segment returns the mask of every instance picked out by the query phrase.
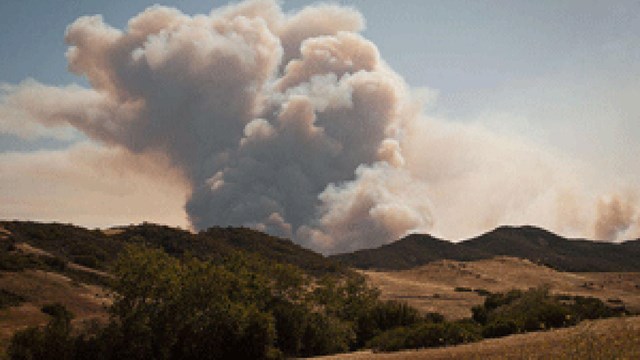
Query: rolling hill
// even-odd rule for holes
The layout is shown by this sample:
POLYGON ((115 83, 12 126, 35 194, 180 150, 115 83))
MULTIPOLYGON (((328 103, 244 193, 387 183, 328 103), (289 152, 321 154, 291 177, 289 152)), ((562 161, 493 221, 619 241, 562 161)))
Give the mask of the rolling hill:
POLYGON ((30 222, 26 221, 0 221, 0 359, 3 355, 15 330, 46 324, 49 318, 41 309, 45 304, 60 303, 74 314, 73 324, 80 329, 91 327, 94 321, 104 324, 108 321, 107 307, 113 299, 110 287, 112 276, 109 272, 113 263, 127 244, 144 244, 150 247, 161 248, 169 254, 178 257, 187 254, 215 262, 221 262, 237 254, 244 254, 246 261, 259 263, 266 262, 292 264, 310 275, 319 276, 328 274, 351 275, 352 271, 321 255, 301 247, 288 240, 274 237, 245 228, 213 228, 197 233, 169 227, 147 223, 103 230, 98 229, 92 230, 68 224, 30 222))
POLYGON ((525 289, 547 286, 552 293, 592 297, 598 298, 612 306, 623 306, 635 313, 640 313, 640 272, 567 272, 559 271, 518 258, 500 256, 489 259, 470 261, 440 260, 424 265, 406 270, 383 271, 361 270, 371 284, 381 291, 382 298, 388 300, 405 301, 414 307, 424 312, 435 312, 443 314, 447 319, 460 319, 471 316, 471 308, 483 303, 486 293, 506 292, 512 289, 525 289))
POLYGON ((345 273, 347 269, 335 261, 300 246, 289 240, 275 237, 247 228, 215 227, 196 233, 172 227, 146 223, 103 230, 98 229, 92 230, 68 224, 28 222, 24 221, 1 221, 0 226, 4 231, 5 242, 13 244, 25 244, 43 250, 64 261, 72 262, 95 270, 106 270, 126 244, 145 244, 152 247, 159 247, 171 255, 178 256, 186 253, 211 260, 220 260, 238 251, 259 257, 265 260, 294 265, 311 275, 321 275, 329 273, 345 273))
POLYGON ((471 239, 458 243, 454 243, 435 238, 429 235, 411 234, 397 241, 377 248, 336 255, 329 257, 346 265, 362 269, 398 270, 411 268, 444 259, 464 261, 472 260, 487 259, 497 256, 510 256, 525 259, 563 271, 583 272, 594 271, 640 271, 640 240, 630 241, 618 244, 578 239, 568 239, 543 229, 531 226, 514 227, 510 226, 503 226, 471 239))
POLYGON ((480 304, 488 293, 546 285, 555 293, 597 297, 611 306, 622 306, 635 312, 640 308, 638 273, 615 273, 610 271, 628 271, 639 268, 640 241, 612 244, 566 239, 542 229, 531 227, 502 227, 459 244, 453 243, 427 235, 412 235, 381 248, 330 257, 323 256, 286 240, 245 228, 216 227, 195 233, 176 228, 145 223, 102 230, 55 223, 49 224, 20 221, 0 221, 0 343, 0 350, 6 347, 13 332, 25 326, 42 325, 48 320, 41 309, 52 302, 59 302, 76 314, 74 326, 90 328, 95 320, 104 324, 107 320, 106 306, 114 300, 108 285, 113 277, 109 272, 114 261, 127 244, 142 244, 161 249, 177 258, 187 254, 215 262, 243 253, 248 261, 285 263, 293 265, 312 275, 339 274, 355 274, 347 265, 378 269, 411 269, 402 271, 358 271, 374 286, 381 290, 381 299, 406 301, 420 312, 438 311, 448 319, 459 319, 469 316, 471 306, 480 304), (592 272, 580 274, 566 272, 572 269, 592 272), (561 272, 542 265, 552 266, 565 272, 561 272))

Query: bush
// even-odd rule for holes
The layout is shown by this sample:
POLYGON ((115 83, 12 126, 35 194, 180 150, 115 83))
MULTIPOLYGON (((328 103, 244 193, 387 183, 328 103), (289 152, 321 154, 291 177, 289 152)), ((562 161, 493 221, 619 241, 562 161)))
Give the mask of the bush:
POLYGON ((376 351, 395 351, 403 349, 412 349, 453 345, 470 342, 477 341, 481 339, 478 329, 475 325, 463 322, 451 322, 449 323, 423 323, 409 327, 400 327, 383 333, 371 340, 368 345, 371 348, 376 351))
POLYGON ((277 336, 276 341, 276 345, 285 355, 293 357, 299 355, 301 352, 308 320, 308 312, 307 308, 301 305, 283 301, 279 301, 270 308, 275 321, 275 327, 277 336))
POLYGON ((360 347, 377 335, 385 331, 398 327, 414 325, 422 321, 423 319, 419 312, 415 309, 403 302, 391 301, 379 302, 370 309, 363 312, 356 321, 356 333, 358 342, 357 346, 360 347))
POLYGON ((445 322, 445 318, 442 314, 435 312, 428 312, 423 317, 425 321, 433 323, 441 323, 445 322))
POLYGON ((54 303, 50 304, 42 305, 41 310, 42 312, 55 318, 68 318, 70 321, 73 317, 72 313, 67 310, 65 306, 59 303, 54 303))
POLYGON ((349 350, 349 346, 355 339, 355 335, 348 323, 343 322, 336 318, 319 313, 311 313, 308 322, 304 332, 301 355, 305 356, 324 355, 336 353, 345 352, 349 350))
POLYGON ((485 326, 482 331, 482 336, 486 338, 492 338, 501 337, 513 334, 518 331, 518 326, 514 320, 507 320, 499 319, 493 321, 485 326))
POLYGON ((8 357, 12 360, 46 359, 46 349, 44 348, 43 333, 40 329, 33 327, 16 332, 13 336, 9 347, 7 351, 8 357))
POLYGON ((624 307, 618 306, 614 308, 607 306, 604 302, 597 298, 577 296, 572 299, 573 301, 571 307, 576 316, 578 321, 585 319, 594 319, 605 318, 620 315, 624 313, 624 307))
POLYGON ((382 333, 375 337, 367 343, 366 347, 373 349, 375 351, 396 351, 409 348, 408 340, 412 330, 406 327, 399 327, 382 333))
POLYGON ((72 262, 73 262, 80 265, 91 268, 96 269, 99 267, 99 261, 95 256, 91 255, 75 255, 71 257, 72 262))
POLYGON ((25 301, 25 299, 21 296, 4 289, 0 289, 0 309, 3 309, 7 307, 17 306, 18 305, 25 301))
POLYGON ((29 254, 16 253, 10 252, 0 251, 0 271, 9 271, 14 272, 21 271, 26 269, 35 268, 41 267, 41 263, 36 256, 29 254))
POLYGON ((478 323, 483 325, 487 323, 488 320, 489 312, 485 306, 479 305, 477 306, 472 307, 471 312, 472 310, 472 319, 478 323))
POLYGON ((517 299, 521 298, 523 296, 523 292, 519 290, 512 290, 506 293, 499 293, 491 294, 487 296, 484 302, 484 306, 488 312, 489 311, 494 310, 501 306, 509 304, 517 299))
POLYGON ((491 292, 485 289, 474 289, 473 291, 479 295, 482 296, 486 297, 492 294, 491 293, 491 292))
POLYGON ((456 292, 472 292, 473 290, 471 288, 467 287, 455 287, 454 290, 456 292))
POLYGON ((56 271, 63 271, 65 270, 67 265, 65 261, 57 257, 47 256, 41 256, 39 257, 41 261, 44 265, 45 265, 50 269, 56 271))
POLYGON ((544 329, 571 326, 584 319, 592 319, 608 317, 623 314, 624 310, 616 310, 607 306, 600 300, 595 298, 563 295, 549 295, 549 288, 544 287, 525 291, 513 291, 503 294, 492 294, 485 299, 484 305, 472 307, 472 317, 474 321, 485 326, 482 334, 486 337, 495 337, 504 336, 518 332, 535 331, 544 329))
POLYGON ((11 360, 29 360, 33 359, 46 360, 71 359, 74 355, 74 341, 71 335, 71 324, 72 314, 61 305, 47 307, 53 317, 46 326, 42 329, 35 327, 25 329, 14 334, 7 352, 11 360))

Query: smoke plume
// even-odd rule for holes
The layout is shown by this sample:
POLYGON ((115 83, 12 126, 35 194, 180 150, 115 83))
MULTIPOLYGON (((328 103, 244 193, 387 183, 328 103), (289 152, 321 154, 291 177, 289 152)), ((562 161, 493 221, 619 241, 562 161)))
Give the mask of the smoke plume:
MULTIPOLYGON (((597 239, 610 240, 614 240, 618 239, 619 235, 634 227, 640 226, 640 213, 633 203, 619 196, 615 196, 608 199, 602 199, 598 202, 597 211, 598 216, 595 225, 595 235, 597 239)), ((637 232, 638 229, 633 229, 637 232)))
POLYGON ((317 5, 286 15, 275 0, 254 0, 213 10, 209 15, 188 16, 173 8, 154 6, 132 18, 124 31, 111 27, 99 16, 81 17, 67 28, 69 70, 88 79, 92 88, 47 86, 31 80, 3 88, 0 116, 5 130, 18 134, 37 133, 41 127, 63 132, 71 128, 81 132, 95 142, 139 156, 162 156, 184 179, 189 196, 185 206, 189 221, 196 230, 215 225, 241 225, 292 238, 297 242, 322 252, 338 252, 385 244, 411 231, 429 231, 458 239, 501 223, 536 223, 570 233, 579 233, 595 223, 595 233, 602 238, 614 239, 630 227, 627 206, 617 202, 598 203, 597 210, 580 213, 569 203, 595 204, 597 199, 569 166, 553 154, 518 139, 502 137, 476 126, 459 125, 423 116, 422 100, 381 58, 376 46, 361 35, 365 19, 354 9, 332 5, 317 5))

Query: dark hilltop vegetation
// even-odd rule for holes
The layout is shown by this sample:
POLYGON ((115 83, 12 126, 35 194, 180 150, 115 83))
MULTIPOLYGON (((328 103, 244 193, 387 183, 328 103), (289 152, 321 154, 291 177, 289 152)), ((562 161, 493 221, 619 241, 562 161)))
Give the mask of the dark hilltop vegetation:
POLYGON ((97 229, 92 230, 68 224, 27 222, 19 221, 0 222, 2 227, 11 233, 11 242, 16 243, 25 243, 43 250, 64 261, 68 261, 99 270, 105 270, 110 266, 127 244, 136 244, 161 249, 171 255, 180 256, 188 253, 199 258, 218 262, 238 251, 253 255, 269 261, 294 265, 313 275, 320 275, 347 271, 345 266, 285 239, 275 237, 246 228, 213 227, 195 234, 185 230, 161 225, 146 223, 103 230, 97 229))
POLYGON ((351 267, 366 269, 397 270, 407 269, 444 259, 463 261, 487 259, 497 256, 510 256, 524 259, 562 271, 583 272, 640 271, 640 240, 628 241, 619 244, 578 239, 568 239, 543 229, 531 226, 514 227, 503 226, 474 238, 456 243, 435 238, 429 235, 417 234, 409 235, 395 242, 373 249, 360 250, 350 253, 336 255, 329 257, 351 267))

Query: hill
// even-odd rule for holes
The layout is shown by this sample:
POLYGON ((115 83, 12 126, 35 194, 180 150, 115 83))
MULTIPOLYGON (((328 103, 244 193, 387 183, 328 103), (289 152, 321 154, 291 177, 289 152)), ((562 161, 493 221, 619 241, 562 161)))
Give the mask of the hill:
POLYGON ((4 231, 5 242, 16 244, 25 244, 43 250, 60 259, 96 270, 106 270, 126 244, 144 244, 154 247, 159 247, 171 255, 178 256, 188 253, 204 259, 218 261, 239 251, 270 261, 295 265, 311 275, 321 275, 329 273, 343 273, 348 270, 334 261, 285 239, 275 237, 247 228, 227 228, 215 227, 196 233, 172 227, 146 223, 103 230, 98 229, 92 230, 68 224, 29 222, 25 221, 2 221, 0 226, 4 231))
MULTIPOLYGON (((434 315, 422 317, 420 311, 440 311, 451 320, 469 315, 469 307, 493 296, 489 292, 548 284, 555 297, 554 303, 571 316, 562 315, 562 327, 571 324, 566 319, 581 319, 587 312, 561 301, 577 301, 571 294, 599 297, 619 313, 637 308, 640 281, 635 273, 606 273, 601 280, 598 273, 578 274, 564 273, 518 258, 500 257, 481 260, 491 253, 484 249, 503 244, 504 238, 514 238, 534 251, 537 246, 528 237, 538 237, 537 242, 547 246, 538 231, 523 235, 504 234, 463 247, 430 237, 414 236, 403 242, 407 248, 395 248, 396 259, 403 259, 404 252, 428 244, 433 251, 414 256, 411 261, 429 261, 428 265, 403 271, 378 272, 365 271, 363 276, 334 277, 315 280, 278 263, 292 264, 310 274, 341 274, 356 275, 354 271, 288 241, 243 228, 212 228, 196 234, 180 229, 150 224, 91 230, 71 225, 24 222, 0 222, 0 335, 0 349, 6 346, 10 335, 22 326, 43 324, 52 315, 51 324, 42 330, 33 328, 14 337, 11 348, 28 351, 51 348, 37 342, 62 329, 58 348, 89 353, 109 348, 121 351, 115 358, 127 358, 132 348, 118 334, 129 334, 128 322, 121 321, 140 315, 133 328, 154 330, 140 334, 135 343, 149 343, 142 358, 149 357, 161 343, 172 351, 185 348, 181 340, 184 332, 196 331, 183 339, 200 339, 197 346, 209 346, 210 327, 193 327, 191 322, 209 321, 213 329, 224 329, 226 321, 236 321, 241 330, 212 338, 241 341, 228 349, 234 354, 258 342, 257 352, 281 351, 283 355, 302 356, 342 352, 363 347, 380 332, 409 331, 429 329, 458 329, 471 337, 446 336, 448 344, 479 340, 492 325, 479 320, 455 323, 434 315), (52 312, 55 307, 51 302, 58 302, 76 314, 72 332, 65 312, 52 312), (109 304, 118 318, 107 318, 104 306, 109 304), (413 309, 401 303, 380 300, 405 300, 421 309, 413 309), (460 257, 466 261, 434 260, 440 257, 460 257), (382 297, 364 281, 368 276, 370 284, 380 287, 382 297), (85 336, 93 331, 99 331, 88 343, 85 336), (146 244, 125 251, 126 244, 146 244), (208 315, 222 311, 230 318, 208 315), (271 328, 252 325, 271 323, 271 328), (229 314, 228 308, 242 310, 229 314), (164 340, 173 336, 173 343, 164 340)), ((528 324, 548 326, 536 314, 528 324)), ((226 351, 225 344, 215 343, 213 349, 226 351)), ((633 251, 637 245, 632 242, 624 245, 633 251)))
POLYGON ((382 299, 405 301, 423 312, 439 312, 449 319, 459 319, 471 316, 471 307, 482 303, 487 292, 495 293, 518 289, 524 290, 548 285, 551 292, 557 294, 565 294, 598 298, 612 306, 624 306, 632 312, 640 312, 640 273, 594 272, 585 272, 575 273, 559 271, 521 259, 510 257, 495 257, 490 259, 471 261, 438 260, 412 269, 397 271, 375 271, 371 270, 361 271, 372 285, 380 289, 382 299))
POLYGON ((212 228, 195 234, 185 230, 147 223, 104 230, 84 228, 68 224, 27 222, 23 221, 0 221, 0 359, 15 331, 29 326, 44 325, 50 318, 40 309, 47 304, 60 303, 74 314, 74 326, 79 329, 91 328, 93 320, 105 324, 108 318, 107 307, 113 300, 110 286, 114 276, 109 273, 115 260, 127 244, 144 244, 150 247, 160 248, 170 255, 178 258, 186 254, 219 263, 239 253, 245 254, 245 259, 255 265, 261 263, 282 263, 294 265, 310 275, 341 274, 354 274, 335 262, 289 241, 244 228, 212 228))
POLYGON ((568 239, 543 229, 531 226, 514 227, 503 226, 474 238, 457 243, 453 243, 435 238, 429 235, 413 234, 390 244, 374 249, 362 250, 351 253, 335 255, 332 258, 346 265, 362 269, 401 270, 423 265, 433 261, 445 259, 464 261, 491 258, 497 256, 509 256, 522 258, 563 271, 583 272, 594 271, 640 271, 640 240, 630 241, 619 244, 592 241, 581 239, 568 239))
POLYGON ((411 234, 395 242, 373 249, 360 250, 350 253, 334 255, 330 257, 340 262, 353 267, 361 269, 377 269, 394 270, 407 269, 422 265, 431 262, 444 259, 453 259, 463 261, 482 259, 492 257, 492 255, 481 250, 463 247, 449 241, 436 238, 430 235, 415 234, 411 234))

